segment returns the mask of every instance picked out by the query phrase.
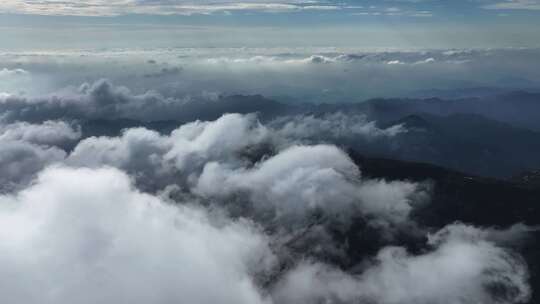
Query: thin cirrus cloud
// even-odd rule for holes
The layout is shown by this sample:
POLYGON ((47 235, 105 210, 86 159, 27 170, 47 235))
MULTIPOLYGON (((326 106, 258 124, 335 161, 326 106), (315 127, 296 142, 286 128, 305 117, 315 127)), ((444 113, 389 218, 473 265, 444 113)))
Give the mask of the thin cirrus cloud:
POLYGON ((540 1, 536 0, 512 0, 510 1, 498 2, 490 4, 483 6, 484 8, 489 9, 512 10, 540 10, 540 1))
MULTIPOLYGON (((346 11, 355 15, 370 15, 379 16, 383 15, 396 16, 432 16, 430 9, 437 7, 436 1, 410 0, 393 0, 382 3, 375 1, 367 0, 342 2, 338 1, 304 0, 222 0, 212 1, 204 0, 200 1, 186 0, 118 0, 108 1, 102 0, 62 1, 46 0, 42 1, 26 0, 5 0, 0 5, 0 12, 45 15, 98 16, 115 16, 131 14, 164 15, 179 15, 210 14, 218 12, 229 12, 248 11, 274 13, 309 11, 346 11)), ((540 9, 540 3, 535 0, 521 0, 501 1, 497 0, 469 2, 468 0, 445 3, 442 7, 463 7, 467 8, 476 7, 475 2, 482 8, 489 9, 527 9, 533 10, 540 9)))
POLYGON ((129 14, 172 15, 211 14, 216 12, 243 11, 275 12, 336 10, 348 7, 344 5, 312 0, 271 0, 265 1, 255 0, 233 1, 226 0, 214 1, 165 0, 117 0, 111 1, 97 0, 75 1, 41 1, 19 0, 7 0, 0 4, 0 11, 11 13, 20 13, 46 15, 102 16, 113 16, 129 14))
MULTIPOLYGON (((369 0, 341 2, 335 1, 305 0, 222 0, 212 1, 204 0, 200 1, 186 0, 119 0, 107 1, 103 0, 65 1, 46 0, 42 1, 28 0, 8 0, 0 2, 0 13, 16 13, 46 15, 99 16, 114 16, 130 14, 171 15, 211 14, 219 12, 249 11, 279 13, 298 11, 330 11, 349 10, 358 11, 358 15, 376 12, 380 14, 392 14, 404 15, 406 10, 391 6, 397 4, 406 6, 414 12, 423 12, 421 16, 430 15, 424 9, 435 7, 436 1, 412 0, 395 0, 387 1, 383 4, 369 0)), ((516 0, 502 1, 498 0, 476 1, 465 0, 446 3, 442 7, 455 7, 469 8, 478 6, 484 9, 534 10, 540 10, 540 0, 516 0)))

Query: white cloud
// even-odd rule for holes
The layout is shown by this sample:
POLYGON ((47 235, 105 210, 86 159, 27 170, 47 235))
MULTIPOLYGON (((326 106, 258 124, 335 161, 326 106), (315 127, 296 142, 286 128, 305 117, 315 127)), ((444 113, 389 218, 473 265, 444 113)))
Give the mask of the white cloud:
POLYGON ((81 135, 80 131, 73 128, 68 124, 63 122, 48 121, 39 125, 22 122, 4 125, 0 124, 0 170, 2 173, 0 176, 0 193, 8 191, 14 191, 27 184, 33 179, 34 175, 48 165, 63 161, 67 155, 66 152, 57 146, 63 146, 70 143, 74 143, 79 139, 81 135))
MULTIPOLYGON (((260 124, 254 115, 227 114, 215 121, 188 123, 175 130, 168 136, 141 128, 127 130, 119 137, 94 137, 83 140, 74 149, 66 161, 70 166, 86 166, 96 168, 107 165, 125 170, 135 177, 138 186, 151 191, 162 190, 173 183, 198 196, 226 203, 247 194, 246 200, 240 204, 253 204, 256 216, 266 212, 278 219, 286 221, 302 221, 314 212, 322 211, 328 215, 344 217, 348 214, 370 214, 383 222, 400 223, 405 221, 414 204, 425 200, 427 195, 420 184, 405 182, 387 182, 383 180, 362 180, 358 168, 346 154, 337 147, 328 145, 312 146, 295 146, 298 140, 309 136, 303 127, 297 127, 293 133, 260 124), (267 157, 254 164, 249 155, 257 159, 267 157)), ((365 130, 361 125, 365 121, 352 119, 351 126, 358 125, 359 131, 369 137, 374 132, 386 132, 369 126, 365 130)), ((322 125, 320 129, 335 122, 321 119, 310 119, 310 126, 322 125)), ((335 119, 345 119, 341 113, 335 119)))
POLYGON ((2 173, 0 176, 0 193, 16 190, 30 182, 38 172, 48 165, 63 161, 67 154, 59 148, 47 146, 42 146, 23 141, 13 140, 0 140, 0 170, 2 173))
POLYGON ((269 303, 255 285, 253 276, 271 266, 274 258, 269 249, 266 238, 247 222, 222 222, 216 227, 204 211, 184 206, 169 205, 157 197, 143 194, 133 189, 128 176, 114 169, 77 169, 53 168, 42 172, 35 184, 14 196, 0 196, 0 266, 3 274, 0 278, 0 291, 3 301, 11 303, 77 304, 92 303, 167 303, 175 302, 248 304, 269 303))
MULTIPOLYGON (((106 88, 103 81, 91 82, 106 75, 111 81, 108 86, 111 96, 122 96, 130 100, 130 107, 123 105, 116 106, 122 116, 147 120, 177 119, 173 114, 182 115, 181 103, 186 96, 197 97, 204 91, 218 92, 222 95, 235 94, 274 96, 292 97, 300 101, 325 103, 362 101, 370 98, 385 97, 409 96, 428 87, 452 89, 479 85, 498 87, 501 79, 518 72, 524 83, 503 83, 513 89, 538 86, 540 82, 540 69, 537 62, 538 49, 512 49, 470 50, 466 49, 417 51, 390 51, 386 49, 368 51, 357 48, 284 48, 218 48, 214 49, 196 48, 149 49, 145 50, 122 49, 81 52, 35 53, 0 55, 5 65, 14 66, 19 62, 27 62, 23 67, 32 72, 30 81, 11 83, 0 82, 0 92, 10 93, 12 97, 0 96, 0 117, 16 110, 2 105, 6 99, 19 100, 18 105, 25 104, 27 117, 32 113, 33 103, 44 105, 47 94, 60 91, 56 96, 64 108, 60 113, 65 113, 67 108, 93 101, 92 93, 102 86, 102 93, 106 88), (182 67, 182 73, 156 78, 148 78, 143 76, 159 73, 164 68, 182 67), (61 90, 70 85, 77 86, 87 81, 93 89, 67 94, 61 90), (147 65, 149 58, 158 61, 159 65, 147 65), (415 64, 431 58, 435 60, 429 64, 415 64), (132 89, 128 95, 120 86, 132 89), (387 65, 391 60, 401 64, 387 65), (458 84, 450 79, 461 79, 458 84), (369 77, 375 73, 379 77, 369 77)), ((53 108, 54 99, 49 95, 48 108, 53 108)), ((105 115, 99 111, 94 110, 96 115, 105 115)), ((68 115, 77 112, 67 110, 68 115)), ((112 106, 102 108, 110 110, 112 106)))
POLYGON ((359 137, 366 139, 389 138, 396 136, 407 131, 402 125, 396 125, 386 128, 381 128, 377 127, 376 122, 368 120, 367 116, 360 114, 346 114, 341 111, 336 113, 326 114, 319 117, 312 115, 286 116, 278 118, 270 123, 276 130, 280 136, 293 139, 312 138, 317 138, 321 140, 351 138, 358 140, 359 137))
POLYGON ((207 122, 198 121, 185 124, 175 130, 168 136, 163 136, 156 132, 142 128, 128 129, 119 137, 94 137, 83 140, 78 144, 70 155, 67 161, 70 165, 96 167, 107 165, 123 169, 135 175, 139 181, 149 184, 156 184, 162 188, 172 183, 183 183, 193 174, 198 175, 206 163, 213 161, 221 161, 231 165, 241 166, 242 162, 240 158, 242 152, 251 146, 259 145, 267 141, 269 136, 269 131, 259 123, 254 115, 227 114, 215 121, 207 122))
POLYGON ((5 77, 17 75, 25 75, 29 74, 26 70, 22 69, 12 69, 2 68, 4 69, 0 69, 0 77, 5 77))
POLYGON ((20 122, 4 125, 0 125, 0 141, 11 140, 18 140, 40 145, 60 145, 71 142, 77 141, 81 136, 80 128, 75 128, 67 123, 62 121, 46 121, 41 124, 32 124, 25 122, 20 122))
POLYGON ((540 1, 536 0, 508 0, 504 2, 499 2, 491 4, 486 5, 482 6, 487 9, 511 10, 540 10, 540 1))
MULTIPOLYGON (((420 304, 435 303, 519 303, 527 300, 532 294, 527 282, 528 278, 527 267, 521 259, 505 249, 480 237, 473 240, 454 234, 447 234, 436 243, 433 251, 416 256, 407 253, 403 247, 388 247, 381 250, 376 258, 376 263, 360 274, 353 275, 324 264, 306 262, 302 263, 289 273, 285 277, 275 288, 274 297, 277 302, 285 304, 292 303, 301 304, 329 302, 336 303, 352 303, 361 302, 387 304, 410 303, 420 304)), ((477 229, 459 225, 463 229, 477 229)))
POLYGON ((239 11, 284 12, 306 10, 335 10, 342 7, 313 0, 248 0, 238 1, 230 0, 208 1, 176 0, 114 0, 110 1, 98 0, 70 1, 54 1, 48 0, 42 1, 20 0, 5 0, 0 5, 0 11, 14 13, 25 13, 47 15, 103 16, 110 16, 130 14, 148 14, 167 15, 178 14, 182 15, 201 14, 211 14, 216 12, 239 11))
POLYGON ((425 199, 425 194, 419 184, 404 182, 390 182, 371 180, 360 180, 360 170, 344 152, 333 146, 320 145, 316 146, 293 146, 258 164, 253 168, 233 168, 227 163, 210 163, 205 166, 194 190, 199 195, 228 200, 240 193, 247 193, 257 209, 269 212, 282 221, 302 221, 315 212, 321 211, 326 215, 346 219, 350 216, 361 214, 371 215, 391 223, 402 223, 406 220, 414 204, 425 199))

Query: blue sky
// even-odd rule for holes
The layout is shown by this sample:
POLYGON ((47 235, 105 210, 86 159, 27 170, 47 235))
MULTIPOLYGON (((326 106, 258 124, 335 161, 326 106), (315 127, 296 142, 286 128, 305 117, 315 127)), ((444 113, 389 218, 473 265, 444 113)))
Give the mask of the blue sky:
POLYGON ((537 29, 540 25, 540 0, 352 0, 346 1, 324 0, 139 0, 63 0, 3 0, 0 4, 0 38, 5 42, 3 48, 49 48, 78 47, 87 48, 95 46, 91 42, 101 38, 103 47, 193 46, 273 46, 295 45, 379 47, 481 47, 538 46, 540 39, 537 29))

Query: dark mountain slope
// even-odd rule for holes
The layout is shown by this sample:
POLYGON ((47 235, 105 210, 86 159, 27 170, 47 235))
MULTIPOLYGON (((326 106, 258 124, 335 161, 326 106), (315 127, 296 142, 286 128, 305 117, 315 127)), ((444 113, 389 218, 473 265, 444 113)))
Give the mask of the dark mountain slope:
MULTIPOLYGON (((500 227, 508 227, 518 223, 523 223, 537 228, 540 224, 540 187, 520 182, 508 181, 472 176, 433 165, 377 158, 366 158, 353 151, 349 151, 349 155, 362 169, 363 174, 372 178, 403 179, 418 181, 433 181, 433 190, 430 203, 426 205, 414 214, 415 220, 423 226, 439 228, 455 222, 462 222, 477 226, 500 227)), ((540 290, 540 231, 531 232, 531 237, 514 249, 520 252, 528 263, 531 277, 531 286, 534 291, 540 290)), ((347 239, 354 244, 353 248, 367 247, 358 250, 369 250, 369 243, 378 242, 377 238, 370 239, 370 234, 356 239, 347 239)), ((422 248, 422 240, 409 236, 404 236, 398 241, 407 247, 412 251, 422 248)), ((534 294, 530 303, 536 303, 540 299, 538 294, 534 294)), ((353 236, 359 234, 349 230, 348 235, 353 236)), ((349 253, 354 256, 354 252, 349 253)))
POLYGON ((405 116, 418 113, 424 113, 443 116, 455 114, 477 114, 485 117, 532 130, 540 130, 540 94, 517 91, 493 96, 478 97, 446 100, 437 98, 419 99, 402 99, 398 98, 390 99, 373 99, 357 105, 356 109, 367 114, 374 119, 382 122, 386 122, 398 119, 405 116))
POLYGON ((516 127, 474 114, 456 114, 448 116, 439 116, 427 114, 414 114, 389 123, 389 125, 402 124, 410 131, 395 138, 397 149, 386 156, 407 160, 432 163, 472 174, 502 178, 507 178, 521 172, 535 168, 540 168, 540 133, 516 127))
POLYGON ((458 221, 486 226, 506 226, 521 222, 531 225, 540 225, 540 187, 531 187, 510 181, 474 176, 428 164, 378 158, 370 158, 364 157, 351 150, 348 155, 360 166, 364 175, 372 178, 401 179, 416 181, 423 181, 428 180, 433 182, 434 186, 432 203, 428 205, 417 214, 421 222, 429 226, 441 227, 449 223, 458 221))

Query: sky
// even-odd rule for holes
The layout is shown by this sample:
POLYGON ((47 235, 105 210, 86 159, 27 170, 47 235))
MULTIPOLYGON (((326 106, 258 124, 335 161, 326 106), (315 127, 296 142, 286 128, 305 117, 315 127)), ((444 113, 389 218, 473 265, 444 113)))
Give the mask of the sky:
POLYGON ((159 47, 255 47, 298 46, 344 46, 368 48, 474 48, 497 47, 538 47, 540 39, 537 29, 540 24, 540 0, 534 0, 351 0, 198 0, 84 0, 80 1, 34 0, 5 0, 0 3, 0 38, 3 42, 0 49, 23 49, 159 47))
POLYGON ((45 0, 0 0, 0 292, 2 303, 46 304, 145 303, 301 304, 332 303, 417 304, 526 303, 536 289, 535 258, 538 227, 518 223, 536 224, 531 189, 504 182, 488 184, 479 174, 505 177, 540 167, 537 104, 540 88, 540 0, 45 0), (410 163, 365 159, 360 155, 426 162, 468 172, 472 177, 451 171, 452 178, 417 180, 423 173, 444 171, 410 163), (458 108, 455 121, 437 114, 450 112, 458 108), (497 193, 488 185, 506 185, 497 193), (488 200, 501 192, 494 205, 488 200))

